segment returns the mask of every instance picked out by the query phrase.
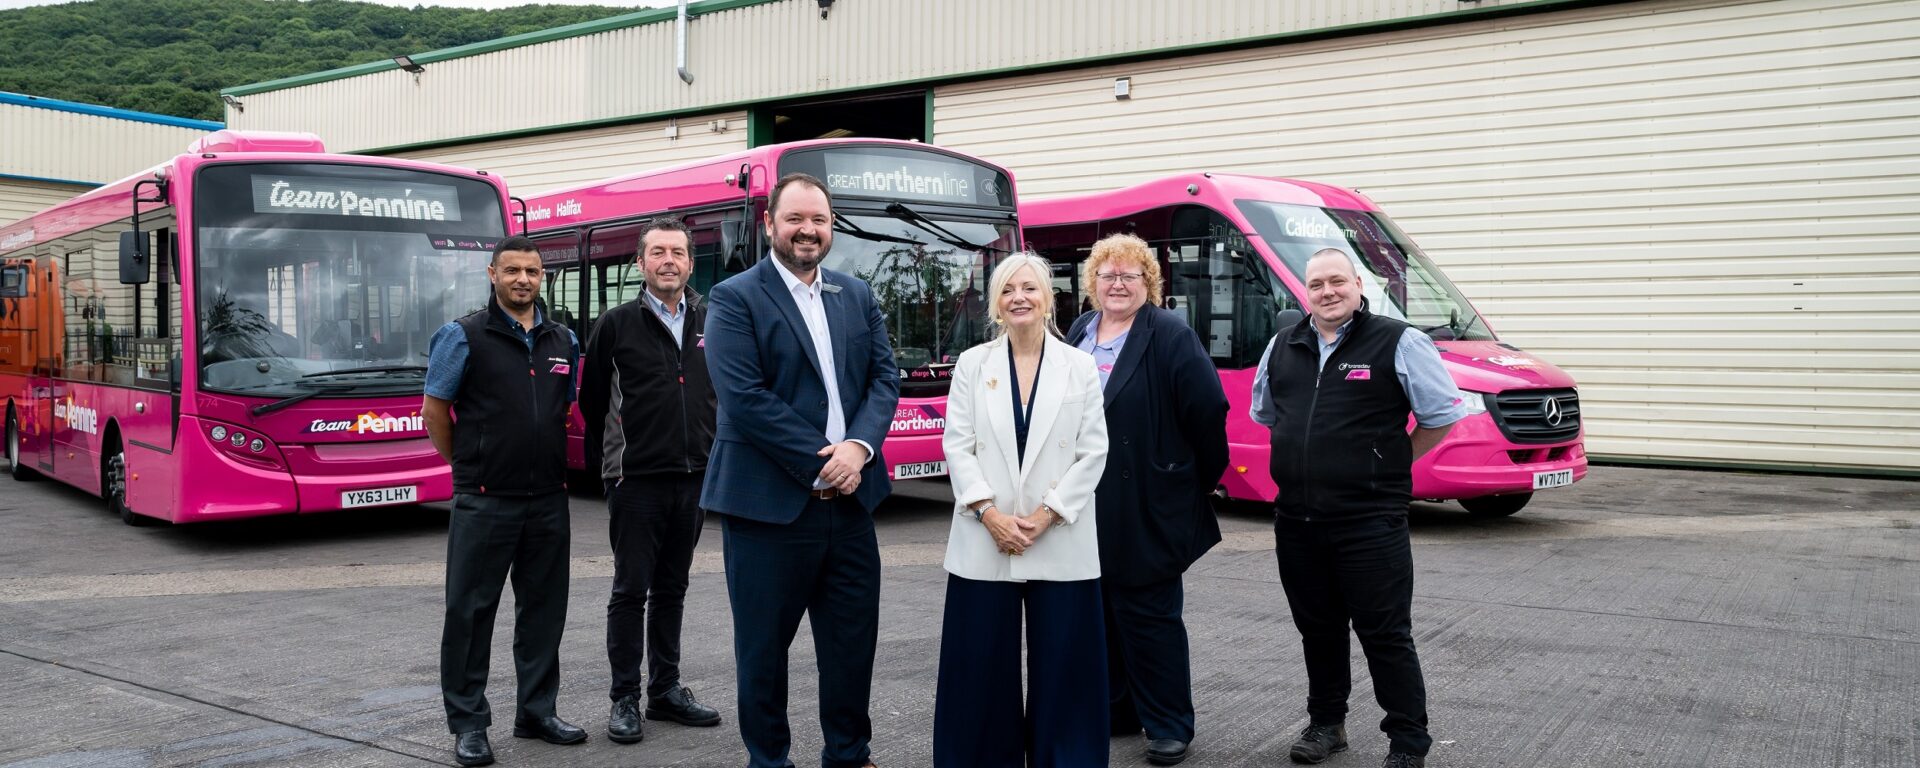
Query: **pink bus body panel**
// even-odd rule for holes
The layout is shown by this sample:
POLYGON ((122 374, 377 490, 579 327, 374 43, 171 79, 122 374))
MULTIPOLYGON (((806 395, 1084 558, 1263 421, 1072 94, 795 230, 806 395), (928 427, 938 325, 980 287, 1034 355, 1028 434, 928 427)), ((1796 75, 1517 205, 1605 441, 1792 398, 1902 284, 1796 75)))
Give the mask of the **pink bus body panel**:
MULTIPOLYGON (((416 484, 420 503, 451 499, 450 471, 420 429, 361 434, 345 431, 317 434, 302 431, 316 418, 345 419, 364 413, 418 416, 422 402, 419 396, 315 399, 256 419, 248 409, 278 397, 247 398, 199 391, 198 370, 190 348, 183 355, 177 435, 172 422, 176 398, 171 392, 10 373, 0 379, 7 403, 19 417, 22 463, 31 468, 52 464, 51 476, 90 493, 101 494, 101 455, 108 430, 117 430, 125 452, 128 506, 143 515, 179 523, 234 519, 262 515, 335 511, 342 508, 342 491, 416 484), (266 449, 251 460, 214 445, 207 431, 217 424, 266 440, 266 449), (76 419, 54 417, 53 408, 71 414, 76 407, 93 413, 90 431, 75 426, 76 419)), ((193 233, 193 187, 197 168, 224 163, 322 163, 426 170, 481 180, 496 188, 502 213, 508 210, 505 186, 495 177, 477 176, 465 169, 425 162, 318 153, 318 141, 295 134, 249 134, 221 131, 209 139, 259 143, 261 135, 276 139, 267 144, 296 151, 227 152, 238 144, 210 145, 211 156, 187 153, 157 167, 81 195, 0 230, 0 242, 26 236, 32 243, 56 239, 126 217, 136 182, 165 172, 178 232, 193 233)), ((183 334, 196 316, 193 238, 180 237, 181 310, 175 326, 183 334)), ((142 211, 163 207, 149 202, 142 211)))
MULTIPOLYGON (((1233 203, 1239 199, 1382 213, 1379 207, 1358 191, 1313 182, 1225 173, 1189 173, 1159 179, 1109 192, 1020 203, 1023 226, 1036 227, 1110 220, 1143 211, 1181 204, 1205 205, 1231 220, 1299 301, 1305 294, 1303 285, 1290 273, 1233 203)), ((1541 444, 1517 444, 1507 440, 1489 414, 1481 411, 1457 423, 1442 444, 1413 465, 1413 496, 1425 499, 1454 499, 1531 492, 1535 473, 1571 469, 1576 482, 1585 476, 1584 430, 1570 441, 1541 444), (1561 449, 1558 458, 1543 458, 1551 449, 1561 449), (1527 453, 1527 461, 1515 462, 1515 454, 1527 453)), ((1229 403, 1227 430, 1231 461, 1220 482, 1229 498, 1271 502, 1278 493, 1270 472, 1270 437, 1267 429, 1252 420, 1249 410, 1255 368, 1219 371, 1229 403)), ((1526 354, 1528 364, 1517 367, 1500 365, 1491 359, 1517 354, 1513 348, 1486 341, 1438 341, 1443 360, 1456 383, 1464 389, 1488 393, 1519 389, 1575 387, 1573 378, 1552 365, 1526 354)))
MULTIPOLYGON (((860 139, 806 141, 761 147, 692 163, 564 188, 526 199, 529 235, 537 236, 555 231, 593 226, 603 222, 727 203, 741 203, 749 197, 765 198, 771 191, 781 156, 789 152, 851 144, 928 150, 930 145, 914 142, 864 138, 860 139), (733 183, 743 165, 751 169, 748 188, 742 189, 733 183)), ((902 397, 897 407, 894 426, 881 449, 891 476, 902 465, 944 461, 942 442, 946 396, 926 398, 902 397)), ((576 405, 569 423, 568 461, 571 467, 584 468, 584 422, 576 405)))

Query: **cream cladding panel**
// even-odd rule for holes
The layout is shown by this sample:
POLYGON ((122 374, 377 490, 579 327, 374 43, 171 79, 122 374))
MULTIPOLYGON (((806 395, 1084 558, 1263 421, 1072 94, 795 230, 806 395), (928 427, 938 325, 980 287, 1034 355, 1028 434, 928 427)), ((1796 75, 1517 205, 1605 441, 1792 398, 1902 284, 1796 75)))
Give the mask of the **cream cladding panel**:
POLYGON ((805 95, 885 86, 1112 55, 1445 14, 1471 14, 1502 5, 1557 4, 1564 0, 1322 0, 1315 2, 1232 0, 839 0, 824 20, 814 0, 784 0, 698 14, 689 24, 688 67, 695 81, 683 84, 675 68, 675 24, 671 19, 444 60, 431 53, 414 52, 426 70, 416 77, 396 69, 238 96, 245 111, 226 110, 228 125, 238 128, 313 131, 325 137, 331 150, 357 152, 595 121, 702 111, 805 95))
POLYGON ((0 226, 14 222, 88 191, 90 187, 27 181, 15 179, 0 178, 0 226))
POLYGON ((480 169, 503 177, 515 196, 527 197, 557 188, 694 161, 747 148, 746 114, 739 111, 698 117, 587 130, 400 153, 395 156, 480 169), (677 126, 677 138, 667 138, 668 125, 677 126))
POLYGON ((1507 340, 1568 369, 1580 381, 1591 453, 1607 457, 1920 470, 1920 59, 1920 1, 1782 0, 1752 3, 1642 3, 947 87, 936 91, 935 141, 1007 164, 1028 198, 1106 189, 1181 170, 1232 170, 1307 178, 1360 188, 1386 208, 1455 279, 1507 340), (1110 84, 1116 76, 1132 76, 1133 100, 1115 101, 1110 84))
POLYGON ((12 104, 0 104, 0 137, 6 137, 0 148, 0 174, 96 184, 113 182, 149 168, 183 152, 190 143, 208 133, 204 130, 164 125, 12 104))

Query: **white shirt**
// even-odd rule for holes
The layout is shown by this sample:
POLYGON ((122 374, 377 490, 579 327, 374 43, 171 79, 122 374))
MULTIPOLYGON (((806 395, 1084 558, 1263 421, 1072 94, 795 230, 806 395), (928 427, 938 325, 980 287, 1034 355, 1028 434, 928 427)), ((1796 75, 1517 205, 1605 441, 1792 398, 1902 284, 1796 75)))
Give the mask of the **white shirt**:
MULTIPOLYGON (((832 340, 821 294, 824 283, 823 275, 818 271, 811 285, 800 282, 777 257, 768 254, 789 291, 807 328, 820 364, 823 382, 827 395, 828 409, 825 436, 830 445, 846 440, 845 414, 839 393, 832 340)), ((832 487, 824 478, 816 478, 813 488, 817 490, 832 487)), ((853 440, 867 450, 869 463, 874 455, 873 447, 864 441, 853 440)))

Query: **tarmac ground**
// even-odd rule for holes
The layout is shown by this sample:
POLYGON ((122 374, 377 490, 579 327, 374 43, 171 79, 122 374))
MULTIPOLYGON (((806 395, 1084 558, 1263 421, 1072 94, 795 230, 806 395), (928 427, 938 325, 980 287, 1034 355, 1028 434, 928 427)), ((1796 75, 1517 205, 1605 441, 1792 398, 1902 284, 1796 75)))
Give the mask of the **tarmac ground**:
MULTIPOLYGON (((1416 566, 1415 628, 1429 691, 1434 766, 1920 766, 1920 481, 1597 467, 1579 485, 1541 494, 1515 518, 1473 519, 1451 504, 1416 504, 1411 520, 1416 566)), ((414 766, 453 763, 437 683, 446 511, 418 507, 192 526, 125 527, 95 498, 53 482, 0 482, 0 768, 188 766, 414 766)), ((746 759, 735 728, 731 634, 716 522, 709 520, 694 567, 684 633, 683 681, 727 718, 720 728, 694 729, 648 721, 645 742, 625 747, 606 740, 605 607, 611 572, 604 502, 592 494, 574 495, 570 613, 562 654, 560 714, 593 735, 585 745, 564 747, 512 738, 511 594, 502 603, 492 659, 493 741, 501 765, 741 767, 746 759)), ((1287 765, 1286 747, 1305 724, 1303 662, 1275 570, 1270 511, 1242 504, 1221 509, 1226 538, 1185 579, 1199 730, 1188 767, 1287 765)), ((871 709, 875 760, 884 767, 929 765, 944 574, 940 566, 952 508, 944 483, 906 482, 877 515, 884 567, 882 624, 871 709)), ((793 757, 802 766, 818 764, 813 647, 804 627, 792 650, 793 757)), ((1356 642, 1349 750, 1326 766, 1378 766, 1387 748, 1356 642)), ((1112 766, 1142 766, 1143 737, 1114 738, 1112 766)))

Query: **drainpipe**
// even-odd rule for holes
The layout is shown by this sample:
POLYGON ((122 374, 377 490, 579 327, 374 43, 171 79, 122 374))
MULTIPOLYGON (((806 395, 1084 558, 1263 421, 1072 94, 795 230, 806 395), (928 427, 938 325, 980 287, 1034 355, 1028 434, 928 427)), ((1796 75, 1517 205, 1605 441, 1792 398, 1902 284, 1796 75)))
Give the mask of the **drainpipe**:
POLYGON ((677 8, 676 26, 677 74, 684 83, 691 84, 695 78, 687 68, 687 41, 688 15, 687 10, 688 0, 679 0, 677 8))

